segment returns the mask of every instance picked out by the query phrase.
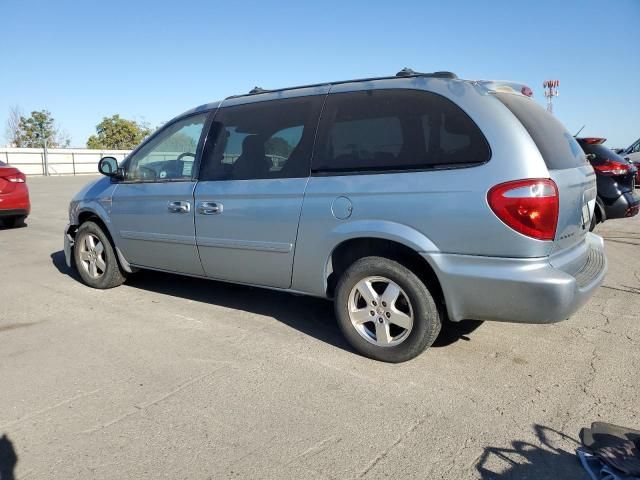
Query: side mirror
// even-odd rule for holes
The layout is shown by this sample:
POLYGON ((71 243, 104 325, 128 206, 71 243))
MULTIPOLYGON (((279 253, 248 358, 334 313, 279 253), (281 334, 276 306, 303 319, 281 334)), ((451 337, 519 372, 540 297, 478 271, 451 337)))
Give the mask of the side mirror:
POLYGON ((121 177, 121 169, 118 168, 118 163, 116 158, 112 157, 104 157, 99 160, 98 166, 98 171, 102 174, 109 177, 121 177))
POLYGON ((624 149, 622 148, 614 148, 613 150, 616 154, 620 154, 624 152, 624 149))

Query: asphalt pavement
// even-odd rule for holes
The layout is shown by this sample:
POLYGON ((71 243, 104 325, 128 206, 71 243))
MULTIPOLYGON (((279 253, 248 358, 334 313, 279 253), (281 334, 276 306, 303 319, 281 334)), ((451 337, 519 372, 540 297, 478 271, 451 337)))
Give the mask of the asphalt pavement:
POLYGON ((103 291, 88 289, 64 263, 62 236, 70 197, 92 177, 29 178, 33 210, 24 229, 0 229, 0 479, 14 472, 17 479, 215 479, 240 478, 307 479, 379 478, 420 479, 586 479, 574 455, 579 429, 598 419, 640 429, 640 219, 607 221, 595 231, 605 237, 610 274, 588 304, 566 322, 549 325, 468 322, 446 329, 433 347, 413 361, 394 366, 369 360, 354 353, 341 337, 329 301, 166 274, 140 272, 119 288, 103 291))

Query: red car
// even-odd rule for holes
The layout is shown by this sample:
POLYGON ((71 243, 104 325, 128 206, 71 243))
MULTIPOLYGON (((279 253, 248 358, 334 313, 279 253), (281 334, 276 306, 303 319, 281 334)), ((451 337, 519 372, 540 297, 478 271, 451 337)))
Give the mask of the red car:
POLYGON ((0 220, 8 227, 22 226, 30 211, 30 203, 29 194, 26 182, 26 176, 16 168, 10 166, 0 161, 0 220))

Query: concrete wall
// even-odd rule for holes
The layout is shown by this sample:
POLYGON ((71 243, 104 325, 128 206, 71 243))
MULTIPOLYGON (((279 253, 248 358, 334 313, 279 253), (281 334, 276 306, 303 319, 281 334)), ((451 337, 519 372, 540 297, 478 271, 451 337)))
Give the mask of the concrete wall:
MULTIPOLYGON (((112 156, 121 161, 131 151, 127 150, 103 150, 81 149, 48 149, 48 167, 49 175, 76 175, 97 173, 97 163, 103 156, 112 156)), ((27 175, 44 175, 44 150, 39 148, 0 148, 0 161, 7 163, 18 168, 27 175)))

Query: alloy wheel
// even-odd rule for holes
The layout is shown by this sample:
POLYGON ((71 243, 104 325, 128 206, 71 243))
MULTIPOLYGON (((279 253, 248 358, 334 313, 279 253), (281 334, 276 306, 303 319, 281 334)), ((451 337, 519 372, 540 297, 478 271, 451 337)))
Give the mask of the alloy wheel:
POLYGON ((409 298, 402 288, 395 282, 382 276, 371 276, 360 280, 351 290, 348 301, 348 312, 352 325, 363 338, 372 344, 383 347, 389 347, 397 345, 407 339, 413 327, 413 310, 409 298))
POLYGON ((98 237, 91 233, 87 233, 79 246, 80 249, 79 256, 82 266, 91 278, 98 279, 105 273, 106 269, 105 251, 104 246, 98 237))

